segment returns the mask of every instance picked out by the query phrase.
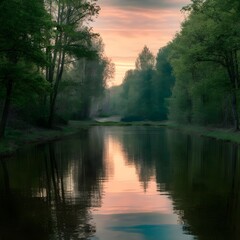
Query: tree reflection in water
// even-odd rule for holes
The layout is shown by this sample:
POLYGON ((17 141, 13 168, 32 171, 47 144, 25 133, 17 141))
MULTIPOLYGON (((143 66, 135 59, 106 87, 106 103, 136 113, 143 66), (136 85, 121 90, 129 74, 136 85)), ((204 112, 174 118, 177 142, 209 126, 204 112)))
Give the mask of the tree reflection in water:
POLYGON ((237 239, 238 233, 235 232, 239 223, 239 198, 233 195, 239 192, 239 147, 234 144, 193 136, 185 135, 172 131, 168 131, 168 137, 172 177, 172 182, 169 189, 175 206, 175 210, 179 213, 184 224, 185 230, 192 233, 202 240, 209 239, 237 239), (231 220, 234 217, 234 221, 231 220))
POLYGON ((103 143, 100 133, 98 138, 90 131, 84 131, 73 139, 52 143, 27 150, 8 160, 1 159, 0 184, 0 239, 8 240, 13 239, 62 239, 66 240, 75 239, 87 239, 94 234, 96 230, 91 218, 91 208, 101 206, 102 183, 99 179, 105 179, 105 166, 103 160, 103 143))
POLYGON ((196 136, 192 136, 173 130, 167 130, 152 128, 138 128, 131 134, 124 132, 115 134, 115 139, 122 143, 125 152, 128 156, 129 164, 134 164, 137 170, 139 176, 139 180, 143 182, 143 186, 147 188, 149 180, 155 176, 159 191, 165 194, 167 193, 173 202, 175 212, 179 215, 179 219, 182 223, 185 232, 195 236, 200 240, 211 240, 215 239, 220 240, 239 240, 240 232, 239 226, 240 222, 240 205, 239 201, 240 185, 240 172, 239 145, 196 136))
POLYGON ((50 239, 55 240, 88 239, 95 234, 96 227, 92 218, 92 210, 101 206, 103 191, 103 183, 109 176, 109 167, 104 159, 106 133, 111 135, 121 146, 126 156, 126 165, 135 166, 139 181, 142 183, 143 190, 147 191, 149 182, 154 180, 157 185, 158 194, 167 194, 172 201, 175 211, 178 215, 185 232, 193 235, 200 240, 235 240, 239 239, 240 210, 239 206, 240 178, 240 157, 238 145, 195 136, 186 135, 174 130, 148 127, 112 128, 118 130, 114 131, 109 128, 96 128, 82 131, 79 135, 65 140, 27 149, 8 159, 0 159, 0 239, 7 240, 14 239, 23 240, 34 239, 38 240, 50 239))

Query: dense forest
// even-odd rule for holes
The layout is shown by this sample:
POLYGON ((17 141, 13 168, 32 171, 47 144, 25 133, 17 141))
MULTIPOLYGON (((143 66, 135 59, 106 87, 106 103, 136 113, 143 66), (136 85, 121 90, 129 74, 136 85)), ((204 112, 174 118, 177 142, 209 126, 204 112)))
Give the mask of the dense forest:
POLYGON ((0 7, 0 96, 0 108, 1 112, 0 127, 0 138, 4 136, 7 127, 26 128, 30 125, 53 128, 57 124, 64 123, 69 119, 83 119, 88 118, 91 104, 104 93, 107 79, 113 74, 114 66, 104 53, 104 46, 99 35, 93 32, 89 24, 98 15, 100 8, 95 0, 84 1, 72 0, 0 0, 0 7))
POLYGON ((134 70, 129 70, 126 74, 122 84, 109 90, 110 97, 111 101, 110 106, 110 114, 121 114, 125 120, 165 120, 167 119, 181 123, 206 125, 222 127, 231 127, 238 131, 239 127, 239 74, 240 26, 240 2, 236 0, 192 0, 192 3, 182 8, 185 19, 181 26, 181 30, 175 35, 174 39, 165 46, 159 50, 156 59, 146 45, 136 60, 136 66, 134 70))

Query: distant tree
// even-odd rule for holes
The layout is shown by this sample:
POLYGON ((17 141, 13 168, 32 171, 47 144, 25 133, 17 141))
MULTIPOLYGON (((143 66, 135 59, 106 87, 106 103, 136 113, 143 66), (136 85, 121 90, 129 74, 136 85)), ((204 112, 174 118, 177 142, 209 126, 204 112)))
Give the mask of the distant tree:
POLYGON ((125 75, 122 86, 122 93, 121 97, 122 97, 123 108, 122 112, 123 116, 129 118, 129 117, 134 118, 139 118, 138 110, 139 105, 138 105, 140 97, 139 76, 139 72, 135 70, 128 70, 125 75))
POLYGON ((79 117, 82 119, 86 119, 90 117, 90 111, 93 104, 99 104, 95 102, 101 102, 101 99, 104 97, 105 91, 107 84, 108 79, 110 79, 114 73, 114 67, 110 59, 107 58, 103 56, 93 60, 85 60, 85 67, 84 78, 80 88, 79 95, 80 93, 81 105, 79 109, 78 108, 79 117))
POLYGON ((122 116, 123 115, 124 107, 125 107, 123 103, 122 92, 123 90, 122 85, 118 85, 120 86, 114 86, 108 89, 109 101, 109 107, 108 111, 105 112, 105 114, 110 115, 118 115, 122 116))
POLYGON ((155 73, 154 66, 155 68, 155 58, 146 45, 143 49, 136 60, 136 70, 129 70, 126 74, 123 83, 123 104, 125 101, 125 111, 124 115, 126 120, 135 120, 152 119, 152 80, 155 73))
POLYGON ((122 110, 119 110, 119 114, 124 116, 123 119, 127 121, 140 120, 166 120, 167 116, 167 107, 165 100, 170 97, 172 91, 171 90, 174 84, 175 79, 172 75, 172 68, 168 60, 169 50, 168 46, 160 50, 157 57, 156 67, 155 64, 155 58, 146 45, 136 59, 136 69, 127 71, 122 84, 111 93, 118 95, 110 97, 114 101, 113 105, 118 107, 122 110))
POLYGON ((165 120, 167 119, 168 111, 168 99, 172 94, 172 90, 175 83, 175 78, 173 75, 173 70, 171 65, 169 61, 170 49, 169 45, 167 45, 167 46, 160 49, 157 55, 156 60, 156 74, 153 80, 153 102, 155 109, 154 108, 155 113, 153 114, 161 120, 165 120))
POLYGON ((85 119, 89 118, 91 108, 93 104, 101 106, 102 97, 104 99, 104 95, 108 81, 113 77, 114 71, 114 64, 104 54, 104 49, 101 38, 97 40, 99 41, 94 41, 93 45, 94 49, 98 52, 98 56, 94 59, 90 60, 86 58, 82 58, 77 60, 73 63, 71 68, 67 71, 63 77, 63 81, 60 85, 59 95, 59 100, 56 106, 60 109, 59 112, 61 114, 68 115, 68 118, 81 119, 85 119), (67 106, 63 109, 62 106, 67 106), (71 108, 67 107, 71 105, 71 108))
POLYGON ((135 62, 136 68, 138 70, 144 70, 142 71, 146 70, 153 69, 155 64, 155 58, 153 54, 151 52, 147 46, 144 46, 143 50, 141 52, 138 56, 136 60, 136 64, 135 62))

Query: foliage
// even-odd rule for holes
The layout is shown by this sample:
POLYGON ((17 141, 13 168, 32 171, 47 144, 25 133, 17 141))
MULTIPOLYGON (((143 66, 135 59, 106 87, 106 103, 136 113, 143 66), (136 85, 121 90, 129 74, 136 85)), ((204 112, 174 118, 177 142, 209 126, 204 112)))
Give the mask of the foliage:
POLYGON ((102 95, 105 90, 107 84, 107 80, 112 77, 114 67, 110 60, 103 55, 102 43, 97 34, 93 33, 88 24, 98 13, 100 9, 96 0, 85 1, 71 0, 0 0, 0 106, 2 113, 0 128, 0 137, 4 136, 6 126, 13 126, 17 127, 17 125, 28 126, 29 124, 52 127, 60 120, 64 123, 75 111, 80 115, 84 113, 83 103, 87 102, 91 103, 93 97, 98 97, 102 95), (62 107, 68 110, 69 114, 62 114, 62 107), (61 96, 58 101, 59 91, 61 96), (69 108, 69 104, 75 109, 69 108), (55 111, 58 110, 59 114, 55 111))
POLYGON ((208 0, 204 1, 196 0, 183 9, 189 12, 188 18, 183 22, 181 32, 177 34, 171 45, 170 61, 172 65, 176 79, 176 83, 173 90, 173 95, 169 102, 169 109, 170 111, 169 118, 176 121, 192 123, 222 125, 229 126, 231 123, 237 131, 239 123, 238 114, 239 109, 238 106, 239 67, 238 69, 240 40, 239 23, 239 13, 237 10, 240 4, 236 1, 230 1, 208 0))
POLYGON ((98 57, 92 60, 85 58, 80 59, 76 61, 72 64, 72 68, 68 70, 64 76, 64 80, 60 85, 59 100, 57 104, 58 113, 64 118, 79 119, 87 119, 91 116, 91 111, 96 110, 94 114, 98 114, 101 99, 104 98, 104 95, 108 80, 112 78, 114 73, 114 66, 110 59, 104 56, 104 51, 103 46, 100 39, 100 41, 94 43, 94 48, 98 49, 99 53, 98 57))
POLYGON ((155 63, 155 58, 146 45, 136 59, 136 69, 127 71, 122 85, 118 87, 114 87, 111 91, 111 102, 110 113, 115 114, 120 114, 123 118, 124 121, 154 120, 166 120, 167 116, 167 110, 166 99, 171 96, 171 90, 174 83, 174 78, 172 75, 172 68, 168 61, 168 57, 169 51, 167 46, 159 50, 156 60, 156 66, 155 63))
MULTIPOLYGON (((40 0, 2 0, 0 3, 0 83, 2 88, 4 89, 2 93, 2 113, 0 127, 0 137, 4 137, 5 130, 13 96, 14 89, 19 86, 29 86, 34 82, 36 78, 40 79, 38 69, 46 64, 43 48, 45 41, 43 34, 49 27, 49 18, 44 8, 43 2, 40 0), (34 75, 36 76, 34 78, 30 77, 34 75)), ((39 85, 41 85, 41 81, 39 81, 39 85)))
POLYGON ((71 62, 81 58, 90 58, 92 59, 97 57, 97 52, 92 47, 92 39, 98 35, 92 33, 91 29, 85 24, 90 21, 91 21, 94 16, 98 15, 100 9, 95 0, 86 1, 70 0, 62 0, 58 1, 54 0, 46 1, 46 5, 54 24, 52 32, 48 37, 48 43, 46 49, 46 56, 50 65, 46 69, 46 80, 50 83, 51 89, 50 95, 48 99, 49 109, 48 126, 52 128, 54 124, 57 99, 59 88, 66 65, 71 62))
POLYGON ((144 46, 143 50, 142 51, 139 55, 137 59, 136 58, 136 63, 135 63, 137 71, 138 70, 144 70, 142 71, 152 69, 154 68, 155 60, 154 56, 151 52, 147 46, 144 46))

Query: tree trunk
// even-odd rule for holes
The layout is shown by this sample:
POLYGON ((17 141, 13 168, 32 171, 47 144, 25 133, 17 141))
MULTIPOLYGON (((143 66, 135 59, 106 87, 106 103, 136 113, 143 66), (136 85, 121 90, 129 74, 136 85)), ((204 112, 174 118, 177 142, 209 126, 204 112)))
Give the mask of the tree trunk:
POLYGON ((50 104, 50 109, 48 121, 48 126, 49 128, 53 128, 54 118, 54 113, 55 105, 55 101, 51 101, 50 104))
POLYGON ((10 193, 10 184, 8 170, 6 165, 6 161, 3 159, 0 160, 2 166, 3 172, 3 179, 5 187, 5 192, 8 196, 10 193))
POLYGON ((58 67, 56 75, 56 80, 54 84, 53 91, 53 92, 50 98, 50 109, 48 122, 48 126, 51 128, 53 127, 55 111, 56 99, 57 99, 58 91, 59 84, 62 78, 64 68, 65 60, 65 52, 64 50, 62 54, 61 52, 59 58, 60 60, 58 64, 58 67))
POLYGON ((232 110, 234 126, 234 130, 237 131, 239 130, 239 118, 237 105, 237 94, 236 96, 239 86, 239 68, 238 64, 237 53, 236 51, 231 51, 226 57, 227 61, 226 62, 226 66, 228 73, 229 79, 231 83, 232 89, 232 110))
POLYGON ((0 125, 0 139, 4 137, 5 133, 5 131, 7 123, 8 116, 10 107, 12 91, 13 87, 13 82, 12 78, 9 78, 7 82, 6 90, 6 95, 3 110, 0 125))
POLYGON ((237 131, 239 130, 239 118, 237 110, 237 99, 235 90, 232 94, 232 110, 233 116, 234 126, 234 130, 237 131))
POLYGON ((83 105, 83 107, 81 111, 81 119, 84 120, 88 119, 90 114, 90 100, 88 96, 86 100, 85 98, 85 101, 83 105))

